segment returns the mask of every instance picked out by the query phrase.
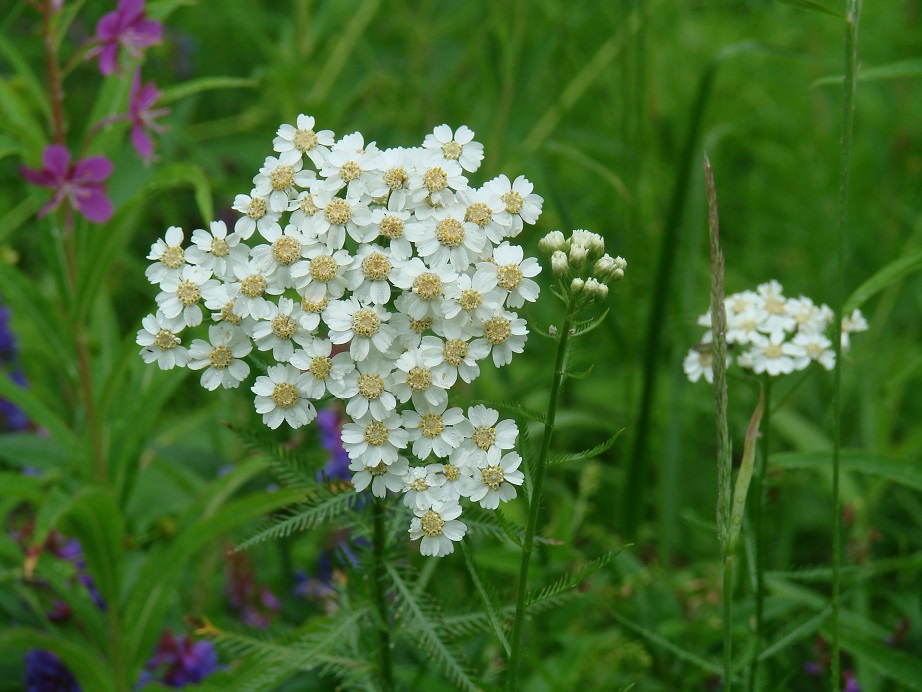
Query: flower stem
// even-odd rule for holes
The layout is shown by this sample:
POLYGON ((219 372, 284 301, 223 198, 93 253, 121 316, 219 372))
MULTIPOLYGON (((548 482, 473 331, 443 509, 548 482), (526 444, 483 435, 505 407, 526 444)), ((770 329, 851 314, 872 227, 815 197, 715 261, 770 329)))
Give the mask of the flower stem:
POLYGON ((382 688, 387 692, 394 689, 392 656, 391 649, 389 615, 385 587, 385 544, 386 540, 385 525, 385 507, 383 498, 374 498, 373 505, 373 543, 374 559, 373 564, 374 596, 379 616, 380 679, 382 688))
POLYGON ((733 600, 733 573, 734 569, 732 553, 725 553, 724 558, 723 585, 723 632, 724 638, 723 665, 724 669, 722 689, 726 692, 731 692, 732 680, 732 622, 733 600))
POLYGON ((516 604, 511 644, 507 684, 508 690, 515 690, 517 685, 517 674, 520 661, 523 630, 524 626, 529 567, 532 554, 547 460, 554 427, 560 389, 564 378, 564 372, 574 306, 574 299, 570 298, 562 328, 558 333, 558 344, 553 377, 540 452, 535 466, 530 495, 529 512, 522 552, 516 604))
POLYGON ((754 526, 756 555, 755 594, 755 632, 756 644, 754 648, 750 671, 750 689, 756 689, 761 648, 765 643, 765 633, 764 612, 765 590, 764 576, 765 570, 765 525, 764 518, 766 499, 766 486, 769 451, 769 444, 772 408, 771 403, 771 376, 766 374, 763 379, 764 393, 764 410, 762 420, 763 425, 759 446, 759 459, 754 509, 754 526))
POLYGON ((840 452, 841 420, 841 374, 842 354, 841 331, 844 303, 845 248, 848 222, 848 200, 858 64, 857 58, 858 28, 861 10, 861 0, 848 0, 845 39, 845 64, 840 157, 839 211, 836 243, 837 247, 836 297, 836 321, 834 335, 834 348, 836 356, 834 372, 833 411, 833 433, 832 486, 834 513, 832 526, 833 536, 832 633, 831 684, 833 690, 838 690, 840 685, 840 617, 839 613, 841 546, 840 452))

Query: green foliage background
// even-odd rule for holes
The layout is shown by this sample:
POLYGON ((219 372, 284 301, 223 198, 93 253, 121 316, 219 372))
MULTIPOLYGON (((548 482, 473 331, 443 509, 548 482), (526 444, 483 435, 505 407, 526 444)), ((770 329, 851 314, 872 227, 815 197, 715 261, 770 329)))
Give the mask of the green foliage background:
MULTIPOLYGON (((841 19, 770 0, 565 2, 551 0, 479 2, 390 0, 170 2, 149 2, 152 16, 165 16, 165 43, 149 52, 145 73, 172 97, 169 129, 158 141, 160 163, 145 169, 126 143, 116 157, 110 195, 123 213, 110 237, 91 240, 82 257, 99 293, 86 308, 97 383, 123 373, 130 385, 114 394, 105 425, 112 432, 143 422, 146 430, 121 462, 115 496, 134 546, 169 538, 223 463, 240 463, 247 451, 220 423, 256 424, 248 399, 237 392, 206 395, 192 377, 149 371, 134 356, 133 337, 155 296, 143 275, 148 247, 168 226, 201 227, 210 208, 227 220, 234 194, 248 192, 279 124, 306 112, 340 136, 358 129, 381 147, 416 145, 437 124, 469 125, 487 150, 477 184, 499 173, 527 176, 546 200, 539 224, 519 237, 529 256, 550 229, 586 228, 605 236, 607 249, 628 259, 627 278, 611 290, 611 316, 573 352, 577 368, 593 366, 592 377, 566 386, 555 448, 573 452, 625 431, 615 446, 587 463, 552 468, 540 534, 560 543, 542 548, 534 585, 551 584, 567 570, 631 541, 634 545, 595 575, 584 592, 530 623, 525 689, 704 689, 720 672, 669 648, 668 641, 715 662, 721 645, 719 555, 714 526, 716 479, 711 391, 685 381, 680 360, 701 333, 694 320, 707 307, 707 238, 701 162, 705 150, 715 168, 729 293, 775 278, 793 295, 833 302, 843 48, 841 19), (654 367, 650 424, 637 428, 646 362, 654 367), (642 444, 642 484, 630 487, 627 470, 642 444), (163 393, 161 405, 130 408, 155 390, 163 393), (641 510, 636 532, 629 531, 631 503, 641 510), (650 319, 660 320, 659 338, 649 340, 650 319)), ((862 306, 872 329, 856 337, 843 372, 844 446, 855 450, 844 467, 843 500, 850 514, 844 611, 851 634, 844 647, 864 690, 919 688, 898 671, 922 671, 921 561, 922 373, 920 277, 908 272, 862 306), (899 652, 914 656, 906 669, 884 663, 878 648, 905 618, 910 631, 899 652)), ((919 254, 922 243, 922 5, 912 0, 865 4, 862 21, 846 281, 847 294, 894 260, 919 254)), ((823 611, 831 553, 829 471, 813 453, 830 449, 832 378, 816 369, 802 383, 777 386, 768 510, 771 617, 779 634, 795 633, 770 665, 773 682, 785 689, 818 689, 803 671, 816 635, 829 632, 822 617, 801 635, 795 629, 823 611)), ((19 126, 10 100, 0 141, 0 243, 38 296, 52 296, 46 223, 34 220, 43 193, 25 187, 16 171, 41 159, 41 131, 19 126)), ((544 409, 553 345, 535 335, 511 367, 486 371, 466 393, 471 399, 513 400, 544 409)), ((52 335, 21 310, 13 315, 32 392, 66 419, 76 416, 52 335)), ((8 2, 0 13, 0 79, 39 123, 42 112, 6 47, 13 45, 42 80, 42 53, 37 21, 25 2, 8 2)), ((221 608, 213 583, 223 544, 215 537, 183 573, 169 612, 207 615, 221 608)), ((432 567, 415 558, 446 611, 459 612, 478 604, 460 553, 432 567)), ((289 560, 308 566, 321 539, 310 533, 286 541, 287 549, 257 545, 260 576, 280 592, 290 588, 289 560)), ((519 553, 492 536, 471 541, 477 563, 497 590, 512 593, 519 553)), ((72 132, 82 132, 97 101, 98 75, 84 69, 67 82, 72 132)), ((737 449, 758 393, 746 381, 733 381, 730 393, 730 429, 737 449)), ((447 683, 421 652, 398 651, 401 679, 420 688, 447 683)), ((492 671, 500 651, 488 632, 461 639, 476 669, 492 671)), ((528 315, 534 332, 561 319, 548 291, 528 315)), ((109 4, 88 1, 71 34, 86 37, 109 4)), ((0 457, 9 465, 23 465, 20 441, 0 441, 0 457)), ((69 316, 50 308, 48 327, 68 341, 69 316)), ((294 605, 284 618, 295 625, 309 613, 294 605)), ((326 686, 307 674, 290 689, 326 686)), ((240 482, 259 489, 267 482, 253 472, 240 482)), ((744 602, 737 622, 740 636, 746 631, 744 602)), ((525 511, 513 506, 506 515, 521 522, 525 511)), ((132 574, 142 556, 136 552, 125 569, 132 574)), ((16 658, 0 657, 11 671, 16 658)))

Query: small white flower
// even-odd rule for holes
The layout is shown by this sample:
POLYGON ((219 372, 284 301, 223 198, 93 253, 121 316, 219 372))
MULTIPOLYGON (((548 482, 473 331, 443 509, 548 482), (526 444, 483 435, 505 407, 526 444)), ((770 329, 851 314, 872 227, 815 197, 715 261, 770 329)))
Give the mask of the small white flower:
POLYGON ((277 157, 266 157, 264 165, 253 179, 255 194, 266 199, 270 210, 279 214, 288 210, 289 203, 298 195, 295 186, 306 188, 316 179, 316 174, 309 170, 302 170, 304 161, 299 157, 290 164, 283 164, 277 157))
POLYGON ((236 221, 234 231, 243 240, 249 239, 257 228, 262 233, 274 226, 279 226, 279 219, 282 211, 275 211, 270 209, 266 198, 257 194, 254 190, 250 195, 237 194, 232 208, 245 215, 236 221))
POLYGON ((464 416, 461 408, 446 409, 447 401, 435 406, 426 402, 417 410, 408 410, 403 413, 404 424, 413 442, 412 452, 419 460, 425 460, 432 453, 441 458, 447 457, 453 450, 458 448, 466 437, 470 437, 474 429, 464 416))
POLYGON ((484 343, 491 349, 493 361, 497 368, 511 363, 513 353, 519 353, 523 351, 528 332, 525 320, 520 318, 513 312, 499 310, 483 324, 483 336, 472 343, 472 347, 484 343))
POLYGON ((458 281, 445 287, 445 299, 442 304, 442 312, 446 321, 455 322, 462 326, 472 323, 479 327, 500 308, 506 295, 505 291, 497 289, 495 272, 477 270, 472 274, 459 275, 458 281))
POLYGON ((788 332, 793 332, 796 328, 797 323, 793 315, 789 312, 787 299, 783 295, 783 288, 779 282, 773 280, 757 287, 757 292, 762 298, 762 305, 765 315, 759 330, 764 334, 772 334, 779 331, 788 332))
POLYGON ((416 320, 403 313, 399 312, 392 315, 390 323, 395 331, 395 339, 392 345, 392 350, 398 356, 408 350, 412 350, 419 347, 423 335, 432 328, 435 321, 434 317, 426 317, 420 320, 416 320))
POLYGON ((403 478, 404 504, 413 510, 428 509, 437 501, 441 501, 444 497, 441 488, 444 484, 446 479, 442 473, 441 465, 429 465, 425 467, 411 467, 403 478))
POLYGON ((752 370, 758 374, 765 372, 772 376, 791 373, 795 368, 794 356, 798 356, 800 348, 785 340, 786 336, 784 332, 778 331, 768 336, 760 335, 753 339, 749 353, 752 359, 752 370))
POLYGON ((459 273, 465 272, 472 263, 479 259, 486 243, 486 235, 476 224, 464 221, 464 208, 459 205, 451 205, 437 210, 429 221, 408 225, 406 229, 407 236, 416 246, 419 256, 424 258, 432 266, 448 263, 459 273))
POLYGON ((416 517, 411 522, 409 532, 412 540, 422 539, 420 545, 420 551, 422 555, 439 557, 447 555, 453 552, 453 541, 461 541, 467 529, 467 525, 457 519, 461 514, 461 505, 456 501, 446 500, 435 502, 430 509, 415 510, 416 517))
POLYGON ((506 236, 514 237, 520 233, 524 223, 535 224, 542 211, 543 197, 533 193, 533 184, 523 176, 519 176, 511 184, 507 176, 501 175, 484 185, 501 198, 505 206, 504 210, 499 216, 498 220, 507 230, 506 236))
POLYGON ((263 415, 263 422, 272 429, 278 428, 283 421, 293 428, 298 428, 311 422, 316 416, 316 410, 304 391, 303 374, 297 369, 287 363, 268 367, 267 375, 258 377, 252 388, 255 398, 256 411, 263 415))
POLYGON ((468 462, 469 454, 462 447, 453 451, 441 466, 441 470, 445 480, 441 490, 446 500, 457 500, 461 497, 469 497, 476 487, 473 475, 475 471, 474 467, 468 462))
POLYGON ((187 326, 194 327, 201 323, 202 319, 201 301, 205 298, 210 298, 213 293, 219 289, 219 282, 211 278, 211 272, 204 268, 192 265, 185 265, 178 275, 169 274, 163 277, 161 283, 161 293, 157 295, 156 302, 167 318, 180 317, 187 326))
POLYGON ((423 145, 425 149, 434 151, 447 161, 457 161, 464 170, 473 172, 478 169, 484 156, 483 147, 481 143, 473 141, 474 132, 464 124, 454 132, 446 123, 436 127, 431 134, 426 135, 423 145))
POLYGON ((849 334, 868 330, 869 326, 866 320, 860 310, 856 308, 850 315, 843 317, 841 325, 841 341, 843 351, 847 351, 850 346, 849 334))
POLYGON ((296 120, 297 127, 287 124, 281 125, 277 132, 277 136, 273 141, 274 150, 280 154, 279 159, 282 164, 290 165, 301 159, 302 155, 308 155, 315 167, 320 168, 324 165, 326 157, 329 153, 329 148, 334 142, 334 133, 330 130, 315 131, 315 119, 311 116, 300 114, 296 120))
POLYGON ((391 315, 380 306, 363 304, 354 298, 331 302, 323 315, 324 320, 330 329, 330 338, 333 344, 350 343, 350 354, 355 361, 365 360, 369 355, 372 345, 379 354, 386 354, 394 338, 393 328, 386 323, 391 315))
POLYGON ((372 218, 370 209, 361 196, 349 194, 345 199, 323 190, 315 195, 315 203, 323 209, 323 213, 314 215, 313 234, 328 248, 332 250, 340 249, 344 246, 346 234, 358 242, 364 242, 367 234, 366 227, 370 226, 372 218))
POLYGON ((427 317, 442 317, 441 309, 446 285, 451 284, 458 280, 458 274, 446 262, 430 267, 417 256, 398 265, 398 270, 393 279, 394 284, 405 291, 395 301, 396 308, 406 314, 412 319, 421 320, 427 317))
POLYGON ((214 390, 221 386, 225 388, 235 388, 249 375, 250 369, 248 364, 241 359, 252 351, 252 343, 242 329, 228 325, 221 324, 209 327, 209 341, 194 340, 190 346, 190 361, 187 366, 195 371, 206 368, 201 377, 201 385, 208 390, 214 390))
POLYGON ((827 306, 816 306, 812 300, 803 296, 797 299, 791 299, 787 301, 787 309, 789 313, 795 320, 798 333, 821 333, 825 331, 830 322, 829 318, 826 313, 827 306))
POLYGON ((349 284, 349 279, 345 272, 352 263, 353 259, 347 250, 343 249, 332 251, 322 245, 316 245, 305 251, 305 259, 294 264, 290 270, 294 285, 302 295, 307 295, 316 301, 321 297, 337 299, 343 296, 349 284))
POLYGON ((453 323, 443 323, 445 338, 425 336, 421 341, 422 356, 426 362, 437 362, 432 368, 435 381, 440 386, 447 389, 453 386, 459 376, 464 381, 470 383, 480 374, 478 362, 490 354, 490 344, 484 339, 479 339, 469 343, 470 333, 453 323))
POLYGON ((311 333, 315 334, 320 323, 322 313, 325 311, 329 304, 329 301, 325 295, 316 298, 307 292, 301 297, 301 323, 302 327, 311 333))
POLYGON ((828 371, 833 370, 835 363, 835 353, 831 348, 832 342, 820 332, 802 332, 794 336, 791 343, 799 349, 799 353, 794 356, 795 369, 800 370, 806 368, 811 361, 816 361, 828 371))
POLYGON ((272 314, 272 308, 265 295, 272 292, 272 287, 263 267, 260 263, 251 259, 244 263, 237 264, 234 268, 235 275, 238 281, 231 284, 225 284, 228 296, 234 301, 234 312, 241 317, 252 317, 256 319, 269 319, 272 314))
POLYGON ((326 179, 324 186, 332 195, 347 186, 347 196, 359 197, 363 195, 378 197, 387 193, 387 187, 379 176, 373 174, 377 168, 377 148, 374 142, 365 144, 363 136, 359 131, 345 136, 334 144, 320 171, 320 175, 326 179))
POLYGON ((311 189, 300 192, 297 198, 291 201, 288 209, 291 213, 289 220, 302 234, 307 239, 316 240, 316 234, 314 230, 320 222, 318 215, 322 215, 323 207, 318 206, 318 200, 312 185, 311 189))
POLYGON ((343 425, 341 438, 345 450, 351 460, 361 459, 361 463, 367 466, 375 466, 381 462, 388 466, 398 461, 398 450, 404 449, 409 441, 409 433, 403 428, 401 415, 393 411, 388 417, 381 421, 377 421, 369 415, 347 424, 343 425))
POLYGON ((393 385, 392 371, 393 363, 386 358, 373 357, 357 363, 355 369, 343 378, 343 390, 338 394, 338 398, 348 401, 346 405, 346 413, 354 419, 362 418, 367 412, 376 420, 384 420, 395 410, 397 401, 392 389, 393 385))
POLYGON ((156 362, 162 371, 178 367, 183 367, 188 363, 190 356, 187 348, 181 346, 181 339, 175 335, 187 325, 179 318, 167 318, 162 311, 158 311, 155 315, 146 315, 142 321, 142 329, 137 332, 136 343, 143 347, 140 353, 145 363, 151 363, 156 362))
POLYGON ((470 496, 471 501, 479 502, 484 509, 497 509, 501 501, 506 502, 515 498, 517 494, 514 486, 523 484, 524 476, 522 472, 518 470, 522 460, 519 454, 514 451, 500 457, 499 449, 491 449, 482 465, 475 469, 474 476, 475 489, 470 496))
POLYGON ((300 319, 301 307, 288 298, 280 297, 277 305, 269 302, 269 315, 262 321, 258 322, 252 331, 252 337, 256 343, 257 348, 262 351, 272 350, 273 358, 279 362, 288 362, 295 350, 294 343, 304 346, 313 341, 311 333, 303 327, 300 319))
POLYGON ((304 237, 293 224, 288 224, 283 232, 277 228, 269 229, 261 235, 271 244, 261 244, 251 249, 251 257, 262 266, 266 277, 272 276, 274 282, 282 284, 286 287, 292 284, 290 272, 291 267, 302 258, 306 247, 304 237))
POLYGON ((438 207, 446 205, 452 202, 453 196, 452 190, 458 190, 468 187, 468 182, 462 173, 462 169, 458 162, 451 160, 447 160, 438 155, 432 154, 419 161, 410 176, 409 185, 411 201, 417 204, 429 199, 431 206, 438 207))
POLYGON ((534 258, 524 258, 524 251, 520 246, 510 245, 507 241, 493 249, 492 262, 485 262, 477 265, 478 269, 490 273, 495 279, 498 286, 509 293, 505 304, 511 308, 519 308, 526 302, 536 302, 540 290, 538 285, 531 277, 537 276, 541 270, 538 261, 534 258))
POLYGON ((726 339, 728 343, 739 345, 746 345, 759 336, 767 318, 767 314, 761 304, 753 303, 740 312, 728 311, 727 318, 727 330, 726 339))
POLYGON ((332 343, 327 339, 313 339, 302 349, 297 349, 289 360, 289 364, 299 369, 302 373, 301 384, 307 397, 313 400, 319 400, 328 392, 334 396, 341 397, 345 387, 344 378, 355 369, 355 364, 345 352, 332 356, 332 343))
POLYGON ((210 318, 217 323, 225 323, 231 326, 239 327, 247 334, 251 334, 256 322, 252 317, 239 315, 235 308, 235 300, 240 288, 239 284, 222 284, 214 291, 210 295, 205 304, 208 309, 213 311, 210 318))
POLYGON ((406 224, 411 220, 411 211, 405 209, 399 199, 391 195, 386 208, 378 208, 371 211, 371 221, 368 227, 367 242, 374 240, 385 243, 390 249, 393 257, 397 260, 404 261, 410 258, 413 253, 413 247, 405 235, 406 224))
POLYGON ((197 229, 192 232, 192 240, 193 244, 186 252, 186 256, 189 262, 202 267, 210 271, 219 279, 223 281, 233 279, 233 268, 236 264, 248 260, 248 247, 240 243, 240 237, 235 233, 228 234, 224 221, 213 221, 210 225, 210 232, 203 229, 197 229))
POLYGON ((414 406, 421 407, 427 402, 432 405, 444 405, 447 401, 447 388, 440 385, 437 381, 432 369, 442 361, 439 355, 432 352, 425 356, 420 348, 416 348, 407 351, 397 358, 395 364, 397 369, 394 374, 393 392, 403 404, 412 397, 414 406))
POLYGON ((394 263, 390 250, 381 246, 370 244, 363 244, 358 250, 346 274, 353 297, 361 301, 382 305, 388 303, 391 298, 391 287, 400 270, 394 263))
POLYGON ((482 405, 475 405, 468 409, 468 418, 473 428, 470 437, 464 441, 464 447, 469 453, 468 463, 474 466, 480 466, 486 459, 488 453, 492 450, 509 450, 514 449, 518 431, 516 423, 512 420, 505 420, 499 421, 499 412, 482 405))
POLYGON ((500 243, 506 235, 506 228, 498 221, 505 209, 505 203, 492 190, 485 186, 478 189, 469 188, 459 190, 456 196, 456 202, 465 208, 464 220, 475 224, 483 231, 491 247, 500 243))
POLYGON ((408 462, 405 458, 399 456, 396 461, 389 465, 379 462, 372 466, 366 465, 361 457, 352 461, 349 467, 353 472, 353 483, 355 490, 359 492, 365 489, 370 485, 372 494, 376 497, 385 497, 388 490, 398 492, 404 489, 404 478, 409 469, 408 462))
POLYGON ((415 167, 415 160, 417 156, 417 151, 400 147, 381 151, 378 156, 377 166, 382 180, 388 191, 388 209, 404 209, 409 199, 408 193, 410 173, 415 167))
POLYGON ((707 343, 698 348, 691 348, 683 361, 683 369, 686 375, 691 382, 696 382, 703 376, 707 383, 713 383, 713 353, 707 343))
POLYGON ((164 239, 159 239, 152 245, 147 259, 157 262, 146 269, 146 276, 152 284, 159 284, 167 276, 178 276, 186 262, 183 247, 184 233, 180 227, 172 226, 167 229, 164 239))

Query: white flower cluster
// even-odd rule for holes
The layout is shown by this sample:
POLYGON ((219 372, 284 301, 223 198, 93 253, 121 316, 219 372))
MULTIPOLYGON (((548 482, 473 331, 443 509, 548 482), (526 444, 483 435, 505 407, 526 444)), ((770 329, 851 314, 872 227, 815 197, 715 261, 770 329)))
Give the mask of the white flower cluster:
POLYGON ((242 214, 230 233, 222 220, 192 232, 188 248, 181 228, 172 227, 152 246, 147 278, 160 287, 157 312, 144 318, 138 338, 143 359, 166 370, 179 365, 202 371, 201 382, 206 389, 235 388, 251 374, 245 358, 258 350, 275 360, 252 386, 256 409, 270 428, 304 426, 317 416, 312 402, 330 396, 342 400, 351 421, 343 426, 342 441, 351 461, 355 488, 383 497, 388 490, 405 493, 404 501, 416 514, 409 531, 425 555, 448 555, 467 530, 459 518, 461 497, 491 509, 515 497, 523 478, 514 446, 518 431, 513 421, 498 421, 498 412, 478 405, 466 411, 448 407, 448 390, 459 380, 470 384, 480 373, 480 361, 490 358, 500 368, 523 350, 528 328, 513 310, 537 299, 539 263, 509 241, 540 216, 543 200, 522 175, 512 182, 504 174, 474 189, 464 174, 478 170, 484 151, 468 127, 437 126, 420 147, 381 150, 357 132, 336 141, 331 130, 316 130, 314 118, 300 115, 295 126, 282 124, 273 143, 277 156, 267 157, 248 195, 237 195, 233 207, 242 214), (204 310, 210 314, 208 337, 183 346, 178 333, 202 324, 204 310), (410 465, 409 453, 423 465, 410 465))
MULTIPOLYGON (((784 298, 782 285, 773 280, 758 286, 756 291, 746 291, 727 296, 725 300, 728 345, 750 347, 735 358, 739 366, 758 374, 765 373, 774 376, 804 369, 812 362, 817 362, 827 370, 832 370, 836 361, 831 341, 826 335, 834 318, 834 312, 825 304, 817 305, 808 297, 784 298)), ((713 381, 713 354, 710 346, 712 339, 710 311, 698 318, 698 324, 708 328, 700 343, 690 350, 683 363, 685 373, 692 382, 696 382, 703 376, 708 383, 713 381)), ((847 352, 850 344, 849 333, 867 330, 868 324, 858 309, 842 321, 842 349, 847 352)))

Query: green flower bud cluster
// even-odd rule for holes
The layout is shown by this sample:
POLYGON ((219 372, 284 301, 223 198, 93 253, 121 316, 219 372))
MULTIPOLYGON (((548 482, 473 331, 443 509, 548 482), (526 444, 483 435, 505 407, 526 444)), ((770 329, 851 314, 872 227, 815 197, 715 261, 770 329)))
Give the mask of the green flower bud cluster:
POLYGON ((550 256, 552 272, 558 278, 563 289, 572 296, 578 296, 588 302, 604 300, 608 293, 608 285, 623 278, 627 263, 621 256, 613 258, 605 253, 604 239, 600 235, 581 229, 573 231, 569 239, 561 231, 552 231, 539 241, 539 249, 545 254, 550 256))

